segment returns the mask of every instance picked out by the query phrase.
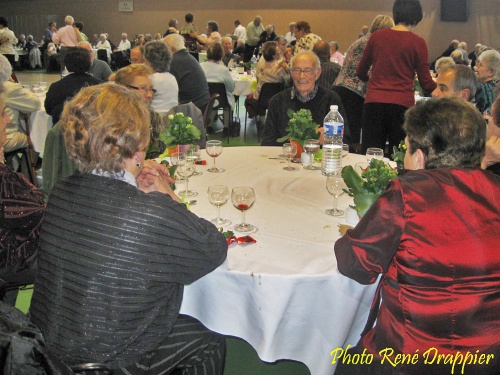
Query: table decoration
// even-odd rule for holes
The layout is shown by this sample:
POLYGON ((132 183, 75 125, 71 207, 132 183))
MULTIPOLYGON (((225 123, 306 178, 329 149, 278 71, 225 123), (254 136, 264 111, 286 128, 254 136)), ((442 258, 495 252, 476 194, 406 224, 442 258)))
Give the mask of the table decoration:
POLYGON ((168 156, 168 152, 186 152, 196 140, 200 140, 201 133, 193 123, 191 117, 186 116, 180 112, 168 116, 169 126, 160 133, 160 140, 166 145, 167 149, 164 154, 160 155, 160 157, 168 156))
POLYGON ((284 142, 288 140, 292 143, 297 144, 297 152, 296 157, 300 159, 304 144, 306 139, 319 139, 320 134, 316 131, 320 126, 314 122, 310 110, 304 109, 294 112, 293 110, 289 109, 287 113, 290 119, 286 130, 288 134, 278 139, 277 142, 284 142))
POLYGON ((399 170, 404 168, 404 160, 407 149, 406 145, 404 141, 401 141, 397 147, 395 145, 393 148, 393 152, 391 156, 393 160, 397 165, 397 169, 399 170))
POLYGON ((382 161, 377 159, 373 158, 366 169, 360 175, 349 165, 343 168, 342 173, 342 177, 348 188, 346 191, 348 195, 353 197, 354 201, 354 208, 357 212, 359 217, 363 217, 367 211, 375 201, 385 190, 389 182, 398 175, 398 171, 382 161))

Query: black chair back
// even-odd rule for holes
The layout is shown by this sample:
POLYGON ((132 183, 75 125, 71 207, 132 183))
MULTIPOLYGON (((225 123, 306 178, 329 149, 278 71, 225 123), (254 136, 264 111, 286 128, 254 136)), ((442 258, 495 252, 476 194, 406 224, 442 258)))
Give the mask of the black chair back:
POLYGON ((257 114, 264 117, 269 106, 269 103, 273 96, 279 93, 279 92, 283 91, 284 87, 283 83, 280 82, 276 83, 264 83, 261 89, 260 94, 258 99, 258 103, 257 114))
POLYGON ((223 109, 230 109, 230 105, 228 101, 227 95, 226 88, 225 84, 223 83, 208 82, 210 96, 215 95, 213 94, 217 94, 220 96, 216 99, 218 104, 212 109, 216 110, 223 109))
POLYGON ((100 60, 104 61, 108 63, 108 59, 107 52, 105 49, 100 49, 98 50, 97 51, 97 58, 100 60))
POLYGON ((210 126, 212 125, 212 120, 213 106, 215 101, 219 98, 219 94, 212 94, 210 98, 205 107, 203 114, 203 120, 205 129, 210 126))

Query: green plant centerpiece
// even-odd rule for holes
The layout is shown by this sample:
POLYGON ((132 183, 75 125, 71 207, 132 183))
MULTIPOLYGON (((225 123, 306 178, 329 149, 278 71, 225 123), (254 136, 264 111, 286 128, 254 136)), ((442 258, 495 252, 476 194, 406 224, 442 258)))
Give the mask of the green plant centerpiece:
POLYGON ((362 172, 361 176, 354 170, 352 166, 347 166, 342 169, 342 177, 348 188, 346 191, 348 195, 353 197, 354 201, 354 208, 357 212, 359 217, 363 217, 368 210, 376 200, 385 190, 389 182, 398 175, 397 170, 386 164, 382 160, 372 159, 366 169, 362 172))
POLYGON ((177 114, 172 114, 167 117, 168 121, 167 127, 161 131, 160 136, 161 141, 169 148, 173 148, 180 145, 184 145, 193 144, 195 141, 200 139, 201 133, 193 123, 191 118, 181 113, 175 113, 177 114))
POLYGON ((401 141, 399 145, 396 147, 395 145, 393 148, 393 152, 391 155, 392 159, 396 162, 398 170, 399 169, 403 169, 404 167, 404 160, 407 149, 406 145, 404 141, 401 141))
POLYGON ((288 134, 278 139, 277 138, 277 142, 284 142, 290 139, 297 142, 303 147, 305 139, 318 139, 320 135, 317 131, 319 125, 315 123, 312 117, 310 110, 306 109, 301 109, 296 112, 290 109, 287 112, 289 118, 288 125, 285 130, 289 133, 288 134))

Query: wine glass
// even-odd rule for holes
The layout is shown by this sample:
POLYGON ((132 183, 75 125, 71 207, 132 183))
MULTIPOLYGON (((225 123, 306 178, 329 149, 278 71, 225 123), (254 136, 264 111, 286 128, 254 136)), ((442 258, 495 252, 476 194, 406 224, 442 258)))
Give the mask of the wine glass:
POLYGON ((344 211, 337 209, 337 201, 338 197, 344 193, 343 189, 347 188, 342 178, 335 175, 328 175, 326 182, 326 187, 329 193, 334 196, 334 201, 333 208, 325 211, 328 215, 335 216, 340 216, 344 215, 344 211))
POLYGON ((32 86, 32 90, 35 94, 39 92, 40 88, 39 84, 33 84, 32 86))
MULTIPOLYGON (((196 160, 197 162, 200 158, 200 148, 198 145, 194 144, 190 146, 191 147, 187 150, 186 154, 189 159, 192 160, 195 164, 196 166, 196 160)), ((196 171, 193 174, 193 176, 198 176, 203 174, 202 172, 196 171)))
POLYGON ((343 144, 342 147, 342 157, 344 157, 348 155, 349 153, 349 145, 347 144, 343 144))
POLYGON ((219 156, 222 152, 223 148, 222 147, 222 142, 218 140, 211 140, 206 142, 206 151, 209 156, 213 157, 213 167, 207 170, 210 172, 215 173, 219 173, 224 172, 224 168, 217 168, 216 165, 215 158, 219 156))
POLYGON ((241 211, 242 215, 241 224, 235 225, 234 230, 241 232, 248 232, 252 231, 256 229, 256 227, 252 225, 245 222, 245 211, 252 207, 255 201, 255 193, 253 188, 247 187, 237 187, 232 189, 231 198, 232 202, 235 207, 241 211))
POLYGON ((45 89, 47 88, 47 82, 41 81, 39 84, 40 89, 42 92, 46 90, 45 89))
POLYGON ((380 148, 368 148, 366 152, 366 157, 368 162, 369 162, 374 158, 380 160, 382 160, 384 156, 384 151, 380 148))
POLYGON ((304 143, 304 152, 309 155, 309 164, 306 166, 304 166, 304 169, 311 170, 315 170, 319 168, 313 166, 314 157, 315 155, 318 151, 320 147, 320 145, 319 140, 313 139, 306 139, 304 143))
POLYGON ((177 193, 181 196, 185 196, 192 197, 198 195, 197 191, 189 190, 188 186, 189 180, 188 178, 195 172, 195 166, 193 161, 188 158, 186 154, 184 154, 178 158, 177 163, 177 167, 176 171, 179 176, 183 178, 186 184, 186 189, 177 193))
POLYGON ((295 144, 289 143, 284 143, 282 149, 282 151, 284 155, 287 159, 287 167, 283 167, 284 170, 291 171, 295 171, 299 170, 298 168, 290 166, 291 159, 296 155, 297 151, 297 147, 295 144))
POLYGON ((227 186, 221 185, 214 185, 208 187, 208 192, 207 190, 209 202, 213 205, 217 207, 217 217, 210 221, 218 226, 222 226, 232 224, 229 220, 221 217, 220 212, 220 207, 228 201, 229 197, 229 192, 227 186))

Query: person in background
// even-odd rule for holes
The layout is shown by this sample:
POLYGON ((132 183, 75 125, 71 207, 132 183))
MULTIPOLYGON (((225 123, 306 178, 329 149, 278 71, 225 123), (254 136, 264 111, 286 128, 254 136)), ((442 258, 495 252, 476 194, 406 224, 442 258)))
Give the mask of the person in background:
POLYGON ((462 53, 457 49, 458 50, 453 51, 450 56, 452 58, 456 65, 467 65, 464 60, 462 53))
POLYGON ((65 18, 65 26, 60 28, 57 32, 53 33, 52 38, 53 43, 60 46, 59 56, 60 62, 61 72, 64 71, 64 58, 70 47, 75 47, 79 41, 74 26, 73 28, 74 18, 68 14, 65 18))
POLYGON ((335 374, 387 374, 392 373, 441 375, 450 372, 450 364, 436 363, 426 364, 421 356, 428 350, 441 356, 454 356, 458 353, 487 353, 495 357, 467 368, 475 374, 497 374, 499 369, 500 339, 498 334, 500 301, 498 294, 500 287, 500 253, 498 249, 498 229, 500 225, 500 177, 479 168, 484 151, 486 131, 483 119, 472 104, 457 98, 441 98, 422 101, 406 112, 404 126, 407 149, 404 164, 408 171, 394 179, 357 225, 336 242, 334 248, 339 272, 361 284, 373 284, 381 276, 368 321, 357 345, 349 349, 347 354, 361 353, 373 355, 371 363, 357 366, 339 361, 335 374), (398 364, 396 368, 380 359, 385 348, 391 348, 390 359, 402 354, 412 355, 418 352, 420 360, 415 363, 398 364))
POLYGON ((330 61, 335 62, 342 66, 344 62, 344 58, 343 54, 339 51, 339 46, 338 42, 334 41, 333 41, 329 43, 330 49, 330 61))
POLYGON ((477 59, 476 67, 474 67, 479 84, 476 94, 475 103, 478 110, 482 113, 486 111, 490 111, 493 103, 493 93, 496 87, 496 83, 500 78, 500 52, 493 50, 488 50, 481 53, 477 59))
MULTIPOLYGON (((292 58, 290 67, 293 83, 292 89, 286 89, 273 97, 270 102, 264 127, 261 146, 281 146, 277 139, 286 135, 289 118, 288 113, 289 110, 297 111, 301 109, 309 109, 315 123, 321 125, 325 117, 330 110, 330 105, 337 105, 340 112, 344 119, 346 118, 343 104, 339 96, 331 90, 325 90, 316 83, 321 73, 321 65, 319 59, 316 54, 311 51, 306 51, 297 55, 292 58)), ((344 123, 348 126, 347 122, 344 123)))
POLYGON ((292 42, 296 41, 295 32, 295 30, 296 22, 290 22, 289 25, 289 30, 285 35, 284 37, 288 45, 292 44, 292 42))
POLYGON ((14 32, 9 29, 7 19, 3 17, 0 17, 0 54, 4 55, 7 58, 11 65, 12 69, 14 69, 15 63, 15 55, 14 46, 18 41, 14 34, 14 32))
POLYGON ((16 48, 20 48, 24 49, 26 46, 27 42, 25 34, 20 34, 18 40, 18 41, 15 45, 16 48))
POLYGON ((468 57, 467 48, 467 43, 465 42, 460 42, 458 46, 457 50, 461 52, 462 54, 465 65, 470 65, 470 62, 468 57))
POLYGON ((318 85, 326 89, 332 89, 333 84, 341 70, 341 65, 338 63, 330 61, 330 47, 329 43, 323 40, 319 40, 314 46, 313 51, 318 57, 321 63, 321 74, 318 80, 318 85))
POLYGON ((367 25, 363 25, 361 31, 362 32, 358 34, 358 39, 363 37, 368 34, 369 29, 367 25))
POLYGON ((89 74, 91 63, 91 59, 89 51, 80 47, 73 47, 68 51, 64 61, 70 74, 64 77, 60 80, 51 84, 47 92, 44 104, 47 114, 52 115, 53 125, 58 122, 64 106, 65 102, 79 92, 81 88, 102 83, 102 81, 89 74))
POLYGON ((497 96, 492 106, 491 117, 488 122, 487 131, 487 138, 485 154, 481 163, 481 168, 491 171, 500 177, 500 95, 497 88, 497 96))
POLYGON ((193 38, 197 39, 197 41, 206 47, 207 47, 213 43, 220 43, 221 41, 221 36, 219 32, 219 26, 217 22, 215 21, 208 21, 207 26, 207 37, 202 34, 200 35, 196 32, 191 33, 190 36, 193 38))
MULTIPOLYGON (((6 128, 11 120, 8 109, 4 100, 3 84, 8 82, 12 72, 12 68, 8 59, 0 54, 0 207, 3 207, 0 211, 0 280, 9 283, 23 283, 28 284, 33 283, 36 275, 36 252, 38 244, 38 239, 45 206, 42 192, 34 186, 21 174, 15 172, 4 163, 4 145, 7 141, 6 128)), ((3 302, 14 305, 17 297, 17 291, 7 292, 3 298, 3 302)))
POLYGON ((452 57, 442 57, 438 59, 437 59, 435 63, 435 77, 438 77, 441 72, 450 67, 454 67, 456 64, 452 57))
POLYGON ((436 79, 437 87, 432 93, 432 97, 436 98, 443 97, 458 97, 465 101, 471 101, 475 98, 478 82, 475 74, 469 66, 460 65, 456 65, 443 70, 436 79))
POLYGON ((234 22, 235 28, 234 33, 233 33, 236 38, 236 42, 240 40, 243 40, 244 43, 246 39, 246 28, 242 25, 241 24, 239 20, 237 20, 234 22))
POLYGON ((48 45, 46 44, 52 43, 52 35, 57 32, 57 27, 56 29, 57 23, 53 21, 52 21, 50 22, 49 23, 47 29, 44 30, 44 44, 48 45))
POLYGON ((221 63, 223 55, 223 49, 221 43, 212 43, 207 50, 207 61, 199 64, 205 75, 208 82, 215 82, 224 83, 226 89, 226 93, 229 104, 231 106, 231 110, 234 110, 235 100, 233 93, 235 87, 235 83, 232 78, 229 69, 221 63))
POLYGON ((84 23, 82 22, 74 22, 73 26, 75 29, 78 39, 79 42, 86 41, 88 41, 88 37, 83 33, 84 23))
POLYGON ((25 47, 28 52, 28 57, 29 65, 31 69, 40 68, 42 67, 42 63, 41 54, 40 50, 39 45, 36 41, 34 41, 33 35, 28 35, 26 42, 26 46, 25 47))
POLYGON ((261 33, 260 37, 259 46, 262 46, 265 42, 270 41, 275 41, 278 37, 276 33, 275 32, 275 26, 271 24, 270 24, 266 26, 265 30, 261 33))
MULTIPOLYGON (((362 56, 367 43, 370 37, 375 31, 393 27, 394 25, 393 19, 389 16, 383 15, 377 15, 372 22, 371 26, 367 35, 356 40, 349 48, 340 72, 334 83, 334 91, 341 97, 344 104, 349 125, 349 138, 347 142, 355 152, 361 152, 360 136, 361 132, 363 105, 368 83, 361 81, 356 74, 356 69, 362 56)), ((346 128, 343 133, 347 135, 346 128)))
POLYGON ((92 76, 98 79, 103 82, 107 82, 112 72, 112 71, 108 64, 104 61, 95 58, 94 52, 90 43, 86 42, 79 42, 77 46, 86 49, 89 53, 91 59, 91 63, 90 72, 92 76))
POLYGON ((130 56, 130 60, 132 64, 139 64, 144 63, 144 59, 143 57, 144 51, 144 47, 142 44, 131 49, 130 56))
POLYGON ((435 64, 437 60, 441 57, 447 57, 451 56, 451 53, 458 48, 460 42, 456 39, 455 39, 453 40, 452 40, 449 46, 437 57, 435 61, 431 63, 431 67, 430 65, 431 70, 435 70, 435 64))
POLYGON ((170 188, 171 179, 165 167, 153 161, 144 161, 150 137, 149 109, 136 92, 120 85, 108 83, 97 86, 86 87, 66 104, 60 123, 69 155, 75 160, 79 173, 60 179, 51 191, 46 210, 38 250, 38 272, 29 316, 42 333, 53 355, 70 366, 79 363, 102 363, 120 373, 201 373, 209 375, 222 375, 225 356, 225 337, 207 329, 196 319, 179 313, 183 295, 183 286, 192 283, 218 267, 227 256, 227 242, 216 226, 190 212, 170 188))
POLYGON ((238 64, 241 58, 241 57, 233 53, 232 48, 232 41, 231 37, 222 37, 222 42, 221 42, 223 49, 223 56, 222 60, 223 64, 227 67, 232 68, 233 65, 229 65, 231 59, 233 64, 238 64))
POLYGON ((194 15, 190 13, 187 13, 185 16, 185 20, 186 24, 180 29, 179 33, 182 35, 190 34, 192 32, 198 32, 198 30, 194 24, 194 15))
POLYGON ((362 81, 369 82, 363 112, 362 139, 362 153, 366 153, 366 148, 373 147, 385 149, 387 140, 389 141, 388 153, 406 137, 402 127, 404 120, 404 114, 407 109, 415 105, 414 80, 416 71, 421 88, 430 94, 436 87, 436 83, 432 79, 429 70, 427 45, 425 40, 412 32, 413 28, 424 18, 420 0, 395 0, 393 7, 393 16, 396 26, 377 31, 370 36, 362 57, 357 67, 356 74, 362 81))
POLYGON ((304 21, 298 21, 295 26, 295 36, 297 39, 294 50, 294 56, 301 52, 306 51, 312 51, 315 44, 321 39, 317 34, 312 33, 311 28, 308 22, 304 21))
POLYGON ((252 22, 247 25, 246 32, 245 46, 244 61, 245 63, 250 61, 255 52, 256 48, 257 48, 260 41, 260 36, 264 31, 264 27, 262 24, 262 18, 257 15, 252 22))
POLYGON ((163 33, 163 37, 166 37, 167 35, 174 34, 174 33, 177 34, 179 33, 178 29, 179 25, 177 20, 175 19, 170 19, 168 23, 168 28, 164 34, 163 33))
POLYGON ((106 34, 102 33, 99 37, 99 41, 96 46, 97 49, 106 49, 111 50, 111 46, 108 40, 107 39, 106 34))
POLYGON ((178 104, 179 90, 178 84, 175 77, 169 72, 173 56, 171 52, 164 41, 151 41, 144 46, 144 54, 145 64, 152 68, 153 72, 151 79, 154 89, 152 95, 151 108, 160 114, 164 114, 178 104))

